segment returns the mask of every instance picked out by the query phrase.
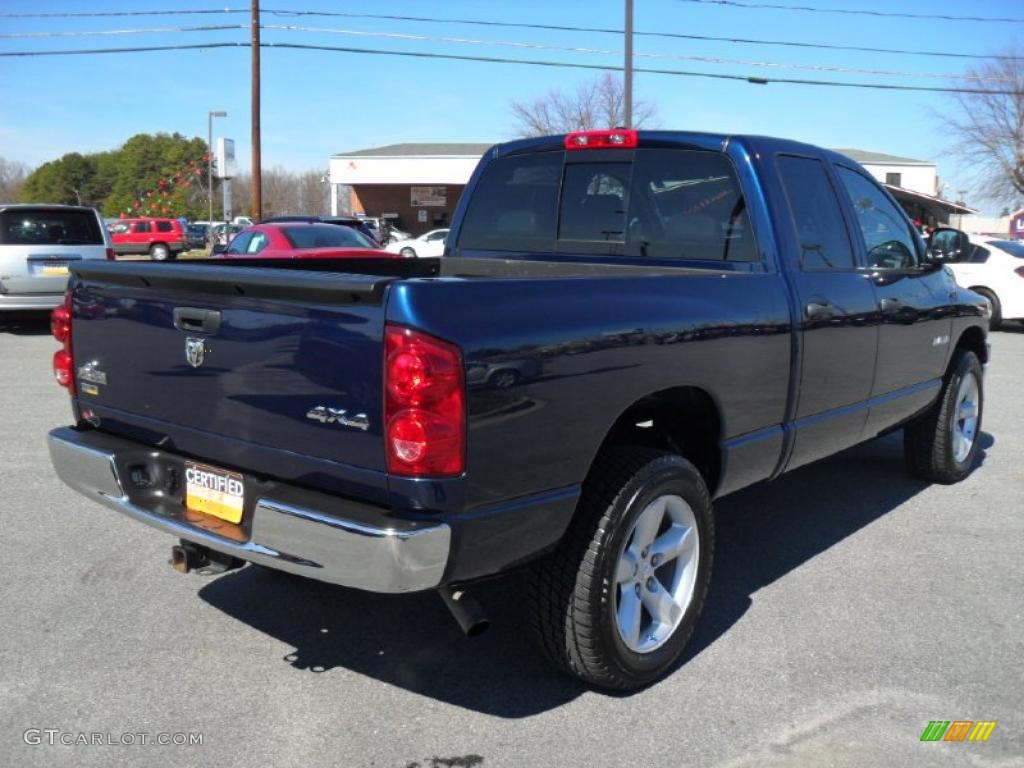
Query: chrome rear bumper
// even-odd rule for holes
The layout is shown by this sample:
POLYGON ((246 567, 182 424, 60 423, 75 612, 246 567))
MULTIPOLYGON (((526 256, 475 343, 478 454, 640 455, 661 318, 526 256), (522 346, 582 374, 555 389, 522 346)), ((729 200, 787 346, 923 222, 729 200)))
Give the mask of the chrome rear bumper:
MULTIPOLYGON (((61 480, 88 498, 177 537, 241 559, 326 582, 377 592, 397 593, 430 589, 440 585, 447 564, 451 537, 448 524, 413 524, 403 528, 374 525, 328 514, 308 506, 260 495, 252 505, 248 539, 241 542, 192 525, 185 518, 180 504, 152 492, 141 499, 126 486, 123 456, 130 453, 136 461, 175 461, 172 455, 108 435, 59 427, 48 435, 51 460, 61 480)), ((303 490, 303 499, 320 497, 336 504, 340 500, 303 490)))

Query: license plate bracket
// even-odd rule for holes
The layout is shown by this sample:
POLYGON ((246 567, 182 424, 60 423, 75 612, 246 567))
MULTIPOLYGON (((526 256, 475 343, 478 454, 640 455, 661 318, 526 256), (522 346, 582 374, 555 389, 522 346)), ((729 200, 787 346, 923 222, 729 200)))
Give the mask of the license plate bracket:
POLYGON ((235 524, 240 523, 243 517, 245 494, 245 482, 242 474, 195 462, 185 461, 186 492, 185 497, 185 505, 187 509, 216 517, 235 524))

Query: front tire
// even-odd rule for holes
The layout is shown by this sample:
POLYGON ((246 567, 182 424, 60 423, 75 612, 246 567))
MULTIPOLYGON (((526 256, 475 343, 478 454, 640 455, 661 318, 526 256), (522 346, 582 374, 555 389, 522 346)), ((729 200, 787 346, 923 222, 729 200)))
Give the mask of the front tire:
POLYGON ((403 247, 400 251, 400 255, 406 258, 416 258, 417 256, 415 250, 409 247, 403 247))
POLYGON ((584 484, 576 515, 559 548, 532 568, 530 583, 531 626, 544 654, 561 670, 592 685, 625 691, 645 686, 662 676, 678 659, 691 636, 706 598, 710 578, 714 540, 714 526, 710 499, 705 483, 693 465, 675 454, 643 448, 617 448, 601 453, 584 484))
POLYGON ((908 466, 915 475, 932 482, 951 484, 964 479, 973 469, 979 450, 984 397, 982 367, 975 353, 961 349, 955 356, 948 373, 939 400, 927 411, 904 428, 904 449, 908 466))

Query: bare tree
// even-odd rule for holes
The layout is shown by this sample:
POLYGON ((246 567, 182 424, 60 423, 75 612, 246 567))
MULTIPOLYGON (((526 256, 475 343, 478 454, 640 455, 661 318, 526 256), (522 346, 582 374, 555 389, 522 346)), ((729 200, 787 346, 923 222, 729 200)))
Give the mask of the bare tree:
MULTIPOLYGON (((598 77, 580 84, 573 93, 556 90, 550 91, 546 96, 530 101, 510 101, 510 110, 515 121, 515 134, 521 136, 532 136, 617 127, 625 124, 623 85, 621 78, 605 73, 598 77)), ((633 109, 633 127, 650 127, 656 118, 657 109, 652 103, 634 100, 633 109)))
POLYGON ((981 91, 1001 91, 1009 93, 960 93, 953 95, 960 108, 943 110, 937 114, 946 124, 955 142, 954 151, 974 169, 972 181, 980 197, 998 202, 1012 202, 1024 195, 1024 61, 1021 50, 1007 50, 1004 55, 1012 58, 997 58, 966 73, 979 84, 971 87, 981 91))
MULTIPOLYGON (((280 166, 263 169, 262 177, 263 217, 287 214, 319 215, 325 213, 326 198, 325 171, 311 170, 300 172, 292 172, 280 166)), ((239 211, 248 212, 248 207, 245 202, 250 199, 252 180, 250 174, 242 174, 233 179, 233 199, 240 201, 239 211)))
POLYGON ((0 157, 0 202, 12 202, 16 201, 23 185, 30 172, 26 164, 0 157))

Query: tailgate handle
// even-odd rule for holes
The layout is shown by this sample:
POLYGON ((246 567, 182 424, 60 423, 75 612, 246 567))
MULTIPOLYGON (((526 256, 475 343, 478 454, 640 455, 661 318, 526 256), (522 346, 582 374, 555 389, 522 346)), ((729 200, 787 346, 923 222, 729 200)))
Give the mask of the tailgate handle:
POLYGON ((219 330, 221 323, 221 312, 216 310, 188 307, 176 307, 173 311, 173 318, 175 327, 185 332, 198 332, 213 334, 219 330))

